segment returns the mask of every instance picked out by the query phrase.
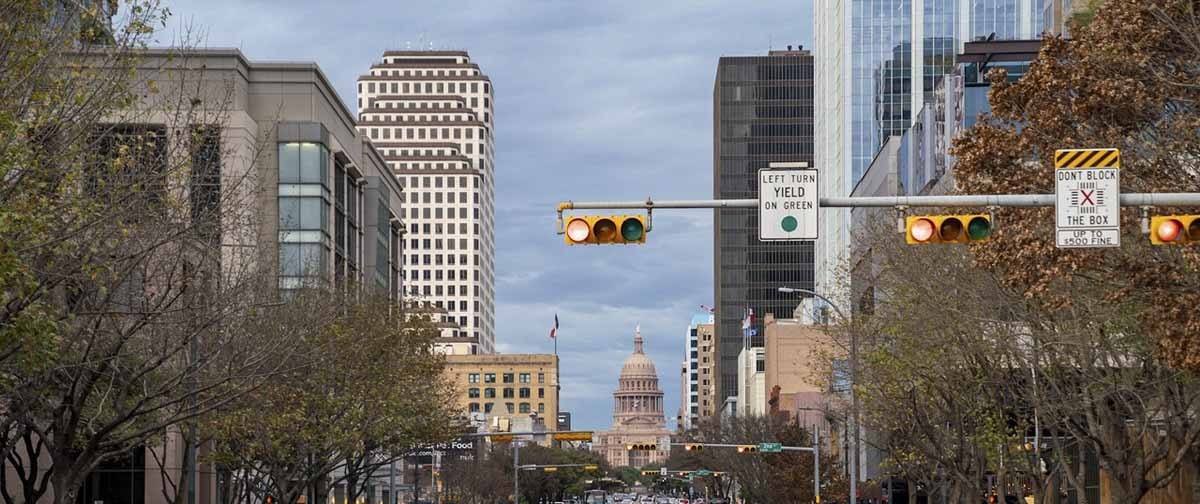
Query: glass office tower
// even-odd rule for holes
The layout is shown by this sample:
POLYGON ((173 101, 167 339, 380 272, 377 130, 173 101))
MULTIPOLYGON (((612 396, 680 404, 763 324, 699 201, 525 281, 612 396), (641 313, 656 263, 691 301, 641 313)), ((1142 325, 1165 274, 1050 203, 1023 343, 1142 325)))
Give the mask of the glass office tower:
MULTIPOLYGON (((953 69, 965 42, 989 38, 1000 40, 1037 38, 1041 32, 1044 7, 1038 0, 815 0, 813 12, 817 77, 816 83, 815 166, 822 171, 821 196, 848 196, 888 136, 900 135, 909 128, 926 101, 931 101, 938 81, 953 69)), ((819 291, 838 300, 840 287, 836 272, 844 263, 849 247, 849 213, 842 209, 821 209, 821 238, 816 247, 816 280, 819 291)))
MULTIPOLYGON (((813 59, 809 51, 789 50, 770 51, 767 56, 720 57, 714 88, 714 197, 720 199, 757 198, 757 171, 772 162, 813 162, 813 59)), ((796 295, 779 293, 776 289, 783 286, 811 289, 813 285, 813 242, 761 242, 758 238, 757 209, 722 209, 714 212, 714 274, 717 349, 717 402, 737 393, 737 357, 743 346, 742 321, 747 307, 759 317, 755 325, 756 335, 747 343, 762 347, 761 317, 767 313, 790 318, 798 302, 796 295)))

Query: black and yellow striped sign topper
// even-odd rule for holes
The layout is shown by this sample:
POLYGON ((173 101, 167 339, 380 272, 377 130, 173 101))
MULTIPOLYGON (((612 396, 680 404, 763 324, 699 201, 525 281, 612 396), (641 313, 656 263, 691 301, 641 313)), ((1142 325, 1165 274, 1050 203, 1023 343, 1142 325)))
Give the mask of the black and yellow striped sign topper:
POLYGON ((1102 148, 1098 149, 1060 149, 1055 151, 1055 169, 1120 168, 1120 150, 1115 148, 1102 148))

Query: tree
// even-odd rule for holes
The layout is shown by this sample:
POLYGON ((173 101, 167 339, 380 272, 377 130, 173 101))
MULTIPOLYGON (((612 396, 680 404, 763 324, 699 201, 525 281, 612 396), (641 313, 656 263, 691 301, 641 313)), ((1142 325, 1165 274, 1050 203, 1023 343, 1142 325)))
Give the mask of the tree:
MULTIPOLYGON (((1196 457, 1195 373, 1200 370, 1200 316, 1194 308, 1200 299, 1200 256, 1194 248, 1152 247, 1135 232, 1124 233, 1120 250, 1059 249, 1054 246, 1050 211, 1007 210, 999 213, 1004 226, 994 239, 973 248, 975 263, 998 275, 1006 285, 1030 301, 1029 327, 1033 368, 1040 371, 1036 403, 1065 418, 1056 427, 1094 455, 1113 482, 1114 500, 1131 503, 1174 478, 1181 466, 1196 457)), ((1049 192, 1053 179, 1051 158, 1056 148, 1091 146, 1118 147, 1122 152, 1122 190, 1144 192, 1194 191, 1200 179, 1195 163, 1200 151, 1198 100, 1200 96, 1200 22, 1194 1, 1154 0, 1142 2, 1106 2, 1086 26, 1078 26, 1072 39, 1048 38, 1029 72, 1017 82, 1005 83, 1002 73, 993 74, 992 119, 978 123, 955 143, 957 189, 972 193, 1049 192)), ((1123 212, 1122 229, 1139 230, 1136 212, 1123 212)), ((1155 211, 1167 213, 1181 209, 1159 208, 1155 211)))
MULTIPOLYGON (((1154 0, 1141 2, 1106 2, 1091 23, 1077 30, 1073 39, 1047 38, 1036 61, 1018 82, 1006 83, 1001 72, 992 75, 991 118, 976 124, 955 143, 957 189, 969 193, 1047 193, 1053 190, 1054 149, 1097 146, 1121 148, 1121 190, 1131 192, 1192 192, 1200 183, 1200 172, 1194 166, 1200 152, 1197 105, 1200 94, 1200 70, 1191 63, 1200 58, 1199 20, 1193 2, 1182 0, 1154 0)), ((1129 208, 1122 213, 1123 245, 1120 249, 1061 249, 1054 247, 1052 210, 1005 209, 997 213, 1002 226, 994 239, 973 248, 978 264, 997 273, 1008 285, 1049 309, 1069 307, 1073 294, 1095 288, 1104 292, 1102 311, 1117 305, 1129 307, 1144 332, 1168 364, 1200 371, 1200 316, 1193 308, 1200 299, 1200 253, 1185 247, 1150 247, 1139 233, 1138 213, 1129 208)), ((1157 212, 1172 212, 1178 209, 1156 208, 1157 212)))
MULTIPOLYGON (((724 478, 716 476, 694 478, 692 483, 707 487, 711 496, 729 497, 736 490, 737 496, 749 503, 782 502, 811 502, 813 498, 813 458, 811 452, 788 451, 780 453, 737 454, 730 448, 706 448, 693 451, 674 449, 667 464, 671 469, 695 471, 701 469, 728 474, 724 478)), ((789 421, 779 417, 757 416, 706 419, 692 430, 684 433, 682 442, 729 444, 779 442, 787 446, 812 446, 812 433, 793 420, 789 421)), ((822 499, 845 497, 845 478, 835 467, 841 466, 834 453, 822 453, 822 499)))
POLYGON ((83 479, 104 461, 163 441, 168 433, 222 407, 269 377, 288 348, 287 340, 237 330, 238 320, 277 298, 254 262, 255 194, 247 186, 247 173, 219 173, 220 133, 230 102, 229 93, 180 60, 147 61, 141 51, 168 15, 155 1, 129 1, 110 32, 95 3, 84 9, 78 3, 16 0, 0 7, 0 180, 0 358, 3 454, 23 488, 20 497, 2 493, 8 502, 33 500, 52 488, 56 503, 74 502, 83 479), (37 466, 42 454, 50 460, 49 468, 37 466))
POLYGON ((406 309, 385 297, 314 290, 299 294, 279 310, 287 314, 275 319, 294 321, 279 328, 288 332, 311 321, 311 314, 331 310, 333 315, 310 334, 294 339, 296 366, 241 398, 227 413, 211 417, 204 425, 215 443, 214 460, 227 468, 243 494, 260 500, 268 495, 283 503, 294 503, 304 492, 321 484, 340 482, 329 478, 336 468, 342 470, 339 479, 347 481, 348 498, 355 499, 375 470, 401 458, 416 448, 450 440, 460 429, 450 385, 442 376, 443 362, 432 347, 438 330, 424 317, 408 317, 406 309))

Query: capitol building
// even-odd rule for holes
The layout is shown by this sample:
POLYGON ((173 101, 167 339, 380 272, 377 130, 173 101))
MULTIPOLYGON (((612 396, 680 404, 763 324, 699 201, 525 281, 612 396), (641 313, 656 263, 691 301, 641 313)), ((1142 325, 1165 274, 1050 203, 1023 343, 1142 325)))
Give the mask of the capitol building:
POLYGON ((626 358, 618 382, 618 386, 613 395, 613 421, 610 430, 595 433, 592 449, 603 457, 614 467, 637 467, 666 462, 670 451, 670 433, 666 428, 663 397, 654 363, 643 351, 643 339, 639 330, 635 331, 633 353, 626 358), (629 445, 656 445, 654 450, 628 449, 629 445))

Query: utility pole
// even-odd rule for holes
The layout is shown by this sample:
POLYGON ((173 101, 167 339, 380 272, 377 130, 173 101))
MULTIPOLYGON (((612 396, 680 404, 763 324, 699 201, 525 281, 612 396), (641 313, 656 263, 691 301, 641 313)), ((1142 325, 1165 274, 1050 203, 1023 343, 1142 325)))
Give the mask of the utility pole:
POLYGON ((513 485, 513 496, 514 494, 513 504, 519 504, 520 497, 519 490, 519 474, 520 470, 519 463, 519 447, 520 445, 518 440, 514 439, 512 443, 513 451, 514 478, 513 485))
MULTIPOLYGON (((850 475, 849 490, 852 502, 856 503, 857 495, 858 463, 859 451, 858 398, 854 388, 857 383, 858 343, 858 332, 850 326, 850 374, 851 414, 847 445, 851 451, 848 458, 848 467, 850 475)), ((851 322, 837 304, 826 297, 812 290, 799 288, 780 287, 776 290, 782 293, 797 293, 808 294, 821 300, 833 308, 842 323, 849 326, 851 322)), ((814 440, 814 453, 816 453, 817 446, 814 440)), ((816 432, 814 428, 814 437, 816 432)))
POLYGON ((392 460, 389 465, 389 495, 388 504, 398 504, 398 498, 396 493, 395 476, 395 460, 392 460))
POLYGON ((813 446, 814 468, 813 479, 814 477, 814 496, 816 504, 820 504, 820 469, 819 446, 819 432, 816 426, 814 424, 813 431, 813 446))

